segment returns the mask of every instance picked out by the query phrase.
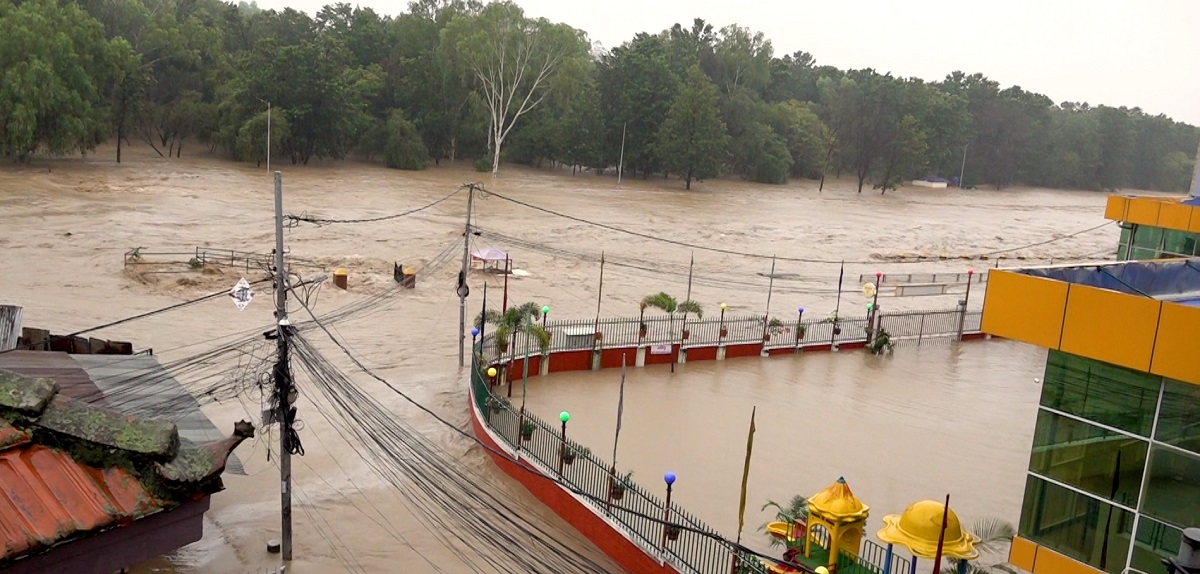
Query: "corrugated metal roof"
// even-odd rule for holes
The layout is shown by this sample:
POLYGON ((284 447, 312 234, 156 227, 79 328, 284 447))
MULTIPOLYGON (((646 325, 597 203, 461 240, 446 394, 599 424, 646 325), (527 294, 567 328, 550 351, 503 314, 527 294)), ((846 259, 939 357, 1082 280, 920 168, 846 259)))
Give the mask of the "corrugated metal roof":
MULTIPOLYGON (((84 532, 93 531, 140 518, 163 509, 163 505, 148 493, 142 483, 125 471, 117 468, 95 469, 78 464, 66 453, 28 442, 19 443, 0 451, 0 504, 0 540, 5 548, 0 560, 33 552, 84 532)), ((20 432, 6 422, 0 421, 0 437, 20 432)))

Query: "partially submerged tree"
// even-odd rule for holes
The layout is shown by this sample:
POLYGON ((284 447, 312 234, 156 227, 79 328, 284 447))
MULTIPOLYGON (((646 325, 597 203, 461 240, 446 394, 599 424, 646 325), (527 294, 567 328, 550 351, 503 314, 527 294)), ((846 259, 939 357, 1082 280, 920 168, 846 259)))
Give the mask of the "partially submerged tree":
POLYGON ((685 180, 685 188, 690 190, 692 180, 718 176, 723 163, 728 139, 725 125, 719 115, 717 105, 717 89, 697 65, 690 69, 682 91, 672 104, 658 134, 658 145, 664 165, 668 170, 679 174, 685 180))
POLYGON ((511 307, 504 311, 489 308, 486 315, 482 313, 475 318, 475 328, 481 328, 485 321, 496 327, 494 334, 497 346, 501 353, 508 351, 510 342, 514 334, 523 333, 528 337, 533 337, 543 353, 548 352, 550 345, 550 334, 538 322, 542 316, 541 306, 533 302, 527 302, 519 306, 511 307))
POLYGON ((564 24, 554 24, 544 18, 528 19, 521 8, 514 3, 505 1, 491 3, 477 13, 459 13, 441 33, 441 48, 449 51, 450 60, 477 83, 476 88, 490 116, 488 129, 492 153, 492 175, 497 176, 503 143, 519 118, 539 105, 547 95, 550 81, 565 60, 587 58, 588 44, 584 33, 564 24))

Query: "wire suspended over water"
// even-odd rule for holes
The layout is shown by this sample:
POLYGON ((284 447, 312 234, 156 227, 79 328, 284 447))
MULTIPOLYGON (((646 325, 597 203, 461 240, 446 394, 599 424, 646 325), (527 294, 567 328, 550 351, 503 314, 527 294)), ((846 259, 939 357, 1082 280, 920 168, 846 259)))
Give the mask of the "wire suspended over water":
POLYGON ((319 218, 303 213, 299 215, 288 214, 284 216, 289 227, 293 227, 302 222, 318 225, 356 223, 368 223, 384 221, 400 218, 420 212, 433 207, 455 196, 468 186, 464 185, 460 187, 453 192, 437 200, 417 208, 391 215, 359 219, 337 219, 319 218))
MULTIPOLYGON (((866 260, 859 261, 781 256, 731 250, 692 243, 631 230, 563 213, 509 197, 495 192, 484 190, 487 196, 494 197, 534 210, 592 226, 645 239, 693 249, 744 257, 764 259, 775 259, 788 262, 834 264, 846 263, 851 264, 890 264, 923 263, 940 260, 940 258, 921 258, 896 261, 866 260)), ((1040 242, 965 256, 976 259, 1044 245, 1093 231, 1115 223, 1111 220, 1099 225, 1040 242)))

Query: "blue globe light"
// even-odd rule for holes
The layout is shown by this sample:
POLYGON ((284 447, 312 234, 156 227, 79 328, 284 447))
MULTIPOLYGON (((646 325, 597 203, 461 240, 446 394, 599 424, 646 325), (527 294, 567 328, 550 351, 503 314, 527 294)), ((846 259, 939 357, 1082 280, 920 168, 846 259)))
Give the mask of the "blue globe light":
POLYGON ((676 476, 674 472, 667 471, 664 475, 664 480, 667 485, 672 485, 676 480, 676 476))

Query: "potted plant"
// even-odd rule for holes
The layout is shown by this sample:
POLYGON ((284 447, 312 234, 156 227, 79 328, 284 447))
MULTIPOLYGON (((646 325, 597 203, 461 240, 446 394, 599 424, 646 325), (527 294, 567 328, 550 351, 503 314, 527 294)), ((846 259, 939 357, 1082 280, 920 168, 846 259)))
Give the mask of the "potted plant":
POLYGON ((671 541, 677 540, 681 531, 681 529, 677 526, 672 524, 668 524, 665 528, 665 534, 667 539, 671 541))
MULTIPOLYGON (((666 312, 671 323, 671 331, 673 331, 673 323, 675 314, 679 312, 688 313, 694 313, 698 318, 702 318, 703 314, 703 310, 700 304, 692 300, 686 300, 682 302, 678 302, 675 298, 664 292, 658 293, 644 297, 640 304, 643 314, 646 307, 654 307, 666 312)), ((687 339, 690 334, 686 328, 683 332, 684 339, 687 339)))
POLYGON ((728 333, 728 329, 723 324, 720 328, 720 335, 721 339, 726 337, 728 333))
POLYGON ((494 414, 498 412, 503 409, 503 404, 502 400, 496 397, 489 397, 486 399, 486 403, 489 408, 490 412, 494 414))
POLYGON ((885 353, 890 354, 894 353, 894 344, 890 338, 890 333, 880 327, 874 334, 873 338, 869 343, 867 347, 870 352, 877 355, 885 353))
POLYGON ((797 339, 803 339, 806 334, 806 326, 800 323, 797 328, 797 339))
POLYGON ((597 331, 594 335, 595 340, 597 341, 601 341, 603 337, 603 336, 602 332, 597 331))
POLYGON ((686 328, 682 330, 682 337, 685 341, 686 340, 690 338, 690 330, 686 328))
POLYGON ((577 454, 577 450, 575 447, 563 445, 560 450, 560 455, 564 464, 570 466, 574 461, 577 454))
POLYGON ((648 328, 647 323, 641 322, 639 328, 639 338, 645 338, 648 332, 648 328))
POLYGON ((520 436, 522 441, 530 441, 537 424, 530 420, 522 420, 520 427, 520 436))
POLYGON ((614 476, 610 477, 610 489, 609 496, 611 500, 616 501, 622 500, 625 491, 631 483, 632 471, 631 471, 621 477, 614 476))

